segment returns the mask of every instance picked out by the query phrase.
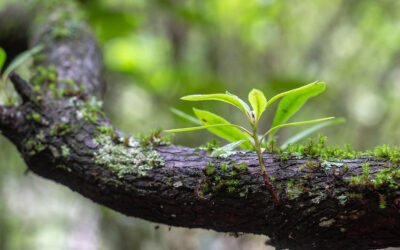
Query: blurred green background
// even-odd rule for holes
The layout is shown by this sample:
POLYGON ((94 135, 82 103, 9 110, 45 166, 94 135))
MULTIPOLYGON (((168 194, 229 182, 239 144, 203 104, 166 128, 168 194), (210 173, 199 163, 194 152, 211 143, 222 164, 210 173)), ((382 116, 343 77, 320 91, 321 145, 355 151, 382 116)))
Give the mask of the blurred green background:
MULTIPOLYGON (((104 55, 105 75, 108 85, 105 102, 106 112, 117 127, 132 134, 147 133, 157 127, 172 128, 192 125, 171 114, 169 108, 174 107, 190 113, 193 106, 211 110, 236 122, 241 122, 241 114, 227 105, 212 102, 194 103, 180 101, 179 97, 189 94, 223 92, 227 90, 245 99, 252 88, 259 88, 268 96, 318 80, 328 83, 326 92, 310 101, 291 121, 320 118, 327 116, 346 117, 347 123, 323 129, 330 145, 350 143, 356 150, 364 150, 385 143, 396 145, 400 138, 400 112, 396 112, 400 104, 400 1, 390 0, 334 0, 328 1, 312 0, 294 1, 254 0, 88 0, 80 1, 86 17, 94 31, 104 55)), ((204 230, 191 230, 161 226, 138 219, 123 216, 93 203, 64 187, 25 172, 26 168, 14 146, 1 136, 0 141, 0 249, 15 250, 24 249, 80 249, 84 250, 139 249, 264 249, 265 237, 251 235, 237 238, 204 230)), ((174 143, 190 146, 203 144, 214 136, 205 132, 176 134, 174 143)), ((284 128, 278 134, 278 142, 282 142, 291 135, 306 127, 284 128)), ((261 123, 266 128, 274 115, 271 109, 261 123)), ((0 9, 4 8, 16 0, 0 0, 0 9)))

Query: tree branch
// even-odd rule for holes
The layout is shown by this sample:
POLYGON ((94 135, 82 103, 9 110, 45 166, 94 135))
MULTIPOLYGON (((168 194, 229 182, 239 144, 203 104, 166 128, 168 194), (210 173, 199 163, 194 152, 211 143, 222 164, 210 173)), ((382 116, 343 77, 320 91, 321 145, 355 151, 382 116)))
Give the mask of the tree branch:
POLYGON ((361 185, 349 185, 350 176, 363 176, 362 164, 368 161, 370 174, 374 176, 383 169, 392 166, 392 162, 367 158, 340 160, 350 166, 346 172, 341 164, 330 162, 322 164, 319 159, 292 157, 286 159, 278 154, 264 154, 265 165, 274 187, 281 200, 279 205, 275 204, 264 185, 256 154, 252 152, 238 152, 226 158, 211 157, 203 150, 162 144, 158 135, 154 135, 141 142, 134 140, 112 126, 99 107, 98 101, 102 96, 104 88, 101 57, 92 35, 84 21, 73 16, 80 12, 69 1, 52 7, 54 13, 48 16, 45 23, 33 27, 30 44, 44 43, 43 59, 35 62, 36 66, 55 66, 58 80, 45 79, 39 83, 31 82, 40 86, 40 102, 34 102, 28 87, 17 75, 11 75, 13 83, 24 102, 16 107, 0 107, 0 130, 17 146, 29 169, 39 175, 63 184, 98 203, 127 215, 175 226, 212 229, 223 232, 240 232, 270 235, 272 244, 279 248, 304 249, 364 249, 394 246, 400 246, 400 195, 384 185, 377 187, 368 182, 361 185), (54 34, 54 27, 67 29, 67 35, 54 34))

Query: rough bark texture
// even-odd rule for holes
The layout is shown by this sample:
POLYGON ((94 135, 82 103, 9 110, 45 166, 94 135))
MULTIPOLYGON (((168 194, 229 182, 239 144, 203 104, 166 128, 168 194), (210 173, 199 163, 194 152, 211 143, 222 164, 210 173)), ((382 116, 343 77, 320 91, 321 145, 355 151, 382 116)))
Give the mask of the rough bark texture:
POLYGON ((51 80, 41 83, 39 91, 34 91, 32 86, 13 73, 10 77, 22 100, 19 105, 10 107, 0 106, 0 130, 18 148, 29 169, 39 175, 62 184, 100 204, 127 215, 175 226, 211 229, 222 232, 238 232, 268 235, 272 244, 278 248, 305 249, 367 249, 400 246, 400 197, 398 193, 366 185, 352 187, 344 180, 363 174, 362 163, 369 161, 371 176, 391 163, 368 158, 341 160, 349 165, 349 171, 345 172, 339 167, 313 169, 302 167, 308 160, 318 165, 319 159, 301 159, 294 157, 284 160, 277 154, 264 154, 268 175, 273 177, 272 183, 281 200, 279 205, 275 204, 264 185, 256 154, 251 152, 240 152, 225 158, 211 157, 203 150, 174 146, 159 146, 155 145, 139 146, 123 137, 125 133, 105 128, 112 125, 103 114, 94 107, 92 97, 101 98, 105 86, 102 77, 102 60, 94 39, 84 21, 70 18, 62 24, 67 28, 74 27, 73 33, 63 36, 53 36, 54 26, 60 25, 60 18, 75 14, 76 9, 57 6, 53 13, 46 18, 44 23, 34 26, 29 41, 31 45, 42 43, 46 46, 41 53, 43 57, 35 62, 36 66, 55 66, 58 73, 57 90, 51 90, 51 80), (64 79, 72 79, 78 86, 70 86, 64 79), (384 198, 386 209, 378 208, 384 198), (85 90, 78 90, 80 85, 85 85, 85 90), (67 90, 57 97, 56 92, 67 90), (133 157, 128 160, 120 155, 133 157))

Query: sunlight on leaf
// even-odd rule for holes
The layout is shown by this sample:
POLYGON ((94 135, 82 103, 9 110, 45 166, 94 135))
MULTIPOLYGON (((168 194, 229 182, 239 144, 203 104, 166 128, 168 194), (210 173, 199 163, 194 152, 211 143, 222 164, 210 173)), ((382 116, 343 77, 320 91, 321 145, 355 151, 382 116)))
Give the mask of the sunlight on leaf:
MULTIPOLYGON (((244 132, 240 130, 238 125, 227 127, 210 127, 208 130, 218 136, 231 142, 241 140, 249 140, 249 136, 244 132)), ((224 124, 228 124, 232 125, 228 121, 221 117, 211 112, 193 108, 194 112, 203 125, 224 124)), ((244 149, 252 149, 251 144, 246 142, 241 145, 244 149)))
POLYGON ((311 83, 301 87, 284 92, 281 93, 276 95, 270 99, 267 103, 267 107, 271 105, 274 102, 280 98, 281 98, 287 95, 296 93, 308 88, 315 86, 313 85, 318 85, 322 84, 325 85, 324 83, 316 81, 316 82, 311 83))
POLYGON ((193 101, 194 101, 215 100, 225 102, 237 107, 238 108, 242 110, 246 115, 250 112, 250 109, 248 105, 242 100, 238 97, 228 92, 225 94, 212 94, 200 95, 202 94, 197 95, 193 95, 185 96, 181 98, 182 100, 193 101))
MULTIPOLYGON (((295 90, 286 92, 285 96, 280 102, 273 121, 271 127, 275 127, 285 122, 301 108, 309 98, 313 97, 321 93, 325 90, 325 83, 319 82, 314 82, 316 83, 309 84, 295 90)), ((278 130, 274 130, 270 135, 271 136, 275 134, 278 130)))
POLYGON ((3 48, 0 47, 0 74, 1 72, 1 71, 6 59, 6 53, 3 48))
POLYGON ((257 89, 253 89, 249 94, 248 98, 251 105, 255 113, 256 119, 257 120, 259 119, 266 108, 267 102, 267 100, 264 95, 261 91, 257 89))

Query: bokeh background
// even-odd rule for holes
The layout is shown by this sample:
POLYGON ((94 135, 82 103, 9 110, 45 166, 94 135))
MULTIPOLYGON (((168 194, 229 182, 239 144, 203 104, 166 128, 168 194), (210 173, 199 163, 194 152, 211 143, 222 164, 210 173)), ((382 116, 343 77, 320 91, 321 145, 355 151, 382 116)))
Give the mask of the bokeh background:
MULTIPOLYGON (((108 85, 105 103, 106 112, 117 127, 132 134, 147 133, 156 127, 172 128, 192 125, 170 113, 170 106, 190 113, 193 106, 210 110, 227 117, 233 122, 242 122, 241 114, 227 105, 212 102, 200 103, 186 103, 179 100, 180 96, 196 93, 211 93, 229 91, 245 99, 252 88, 259 88, 268 96, 318 80, 327 82, 326 93, 311 99, 291 121, 331 116, 346 117, 347 123, 323 129, 323 133, 328 136, 328 143, 332 145, 350 143, 356 150, 364 150, 384 143, 395 145, 399 143, 400 103, 400 0, 332 0, 328 1, 312 0, 293 1, 259 0, 88 0, 80 2, 86 18, 94 31, 104 55, 105 75, 108 85)), ((265 249, 265 237, 248 235, 237 238, 210 231, 173 228, 123 216, 93 203, 64 187, 26 172, 26 167, 12 144, 0 136, 0 249, 13 250, 37 249, 44 250, 65 249, 82 250, 219 249, 265 249)), ((213 136, 204 131, 174 136, 174 143, 191 146, 203 144, 213 136)), ((279 143, 305 127, 281 129, 278 136, 279 143)), ((34 1, 0 0, 0 11, 10 3, 27 4, 34 1)), ((272 108, 261 123, 266 129, 274 114, 272 108)), ((29 76, 28 66, 22 65, 19 70, 29 76)))

